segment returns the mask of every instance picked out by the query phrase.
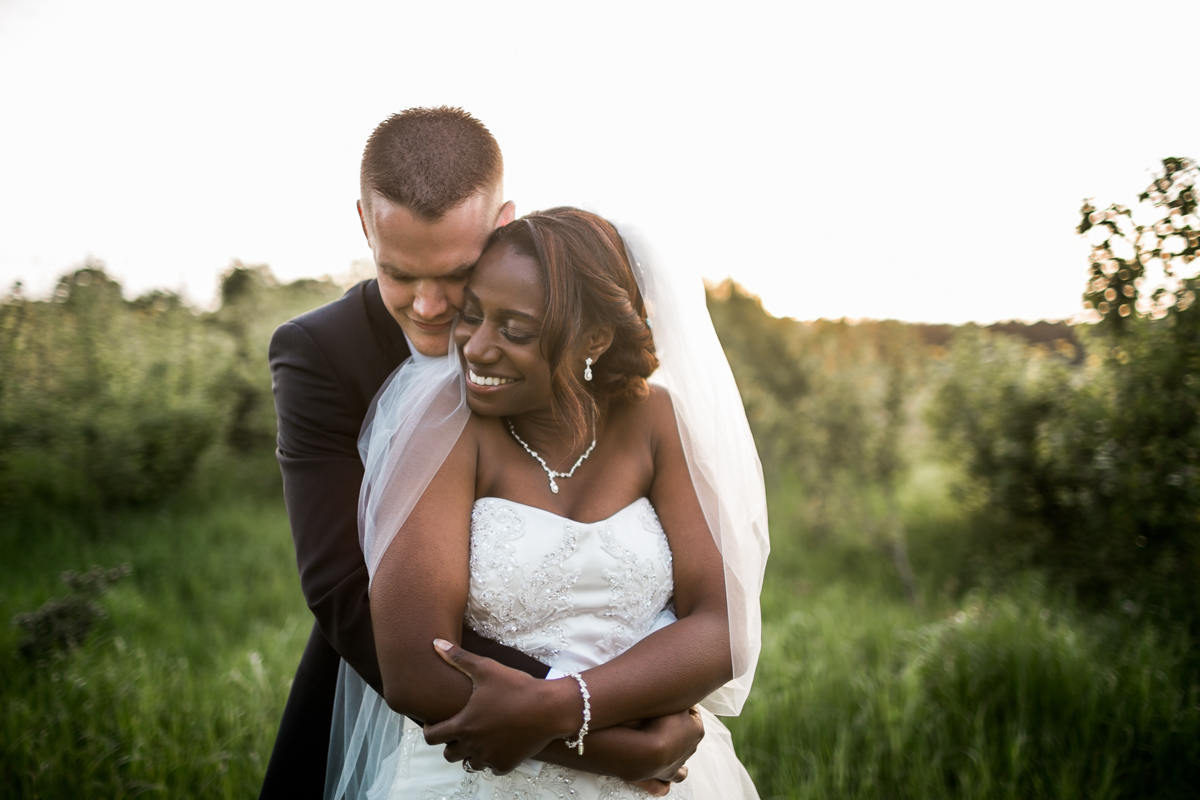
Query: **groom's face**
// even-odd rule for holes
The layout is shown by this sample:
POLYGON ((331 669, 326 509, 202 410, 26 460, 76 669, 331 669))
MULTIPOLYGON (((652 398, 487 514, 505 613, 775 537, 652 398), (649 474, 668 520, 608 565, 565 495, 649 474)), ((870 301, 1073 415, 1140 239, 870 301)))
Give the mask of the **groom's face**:
POLYGON ((436 221, 419 218, 405 208, 375 194, 367 204, 359 203, 360 218, 376 264, 379 288, 385 305, 417 350, 424 355, 438 356, 447 354, 451 326, 463 303, 463 288, 493 229, 512 219, 512 203, 498 205, 497 192, 485 191, 474 195, 436 221))

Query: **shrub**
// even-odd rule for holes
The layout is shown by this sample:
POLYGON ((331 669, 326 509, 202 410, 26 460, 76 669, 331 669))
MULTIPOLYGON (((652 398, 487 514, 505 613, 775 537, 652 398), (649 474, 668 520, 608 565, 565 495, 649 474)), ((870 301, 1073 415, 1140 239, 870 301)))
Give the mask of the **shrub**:
POLYGON ((227 343, 204 329, 176 297, 159 293, 132 304, 121 299, 120 287, 95 265, 63 278, 52 302, 12 298, 0 306, 0 506, 37 502, 98 507, 155 500, 181 484, 221 425, 221 411, 209 397, 214 367, 229 349, 227 343))
POLYGON ((1129 260, 1112 257, 1121 229, 1113 219, 1125 219, 1129 210, 1098 212, 1086 203, 1081 233, 1099 224, 1107 237, 1096 246, 1086 295, 1094 305, 1096 323, 1079 334, 1092 354, 1083 365, 1070 365, 1064 357, 1034 354, 1016 343, 961 336, 954 346, 951 366, 932 406, 930 420, 981 487, 984 499, 979 532, 999 572, 1033 565, 1076 588, 1084 599, 1102 603, 1147 602, 1157 611, 1179 619, 1193 616, 1200 598, 1200 440, 1200 314, 1192 303, 1196 278, 1179 280, 1170 290, 1145 283, 1145 265, 1162 260, 1171 233, 1183 243, 1178 260, 1190 262, 1198 252, 1193 229, 1195 167, 1180 173, 1187 160, 1169 159, 1144 198, 1170 213, 1159 223, 1125 231, 1138 242, 1129 246, 1129 260))
POLYGON ((68 570, 61 575, 62 580, 72 591, 68 596, 51 599, 35 611, 15 615, 12 623, 24 632, 18 651, 28 660, 37 660, 57 651, 72 649, 83 645, 96 621, 107 616, 107 610, 96 601, 116 582, 129 575, 131 570, 128 564, 105 570, 97 565, 83 574, 68 570))
MULTIPOLYGON (((51 301, 32 301, 15 294, 0 304, 0 509, 39 505, 91 510, 153 502, 187 484, 203 454, 223 448, 238 457, 254 452, 269 453, 274 441, 275 425, 266 350, 273 328, 293 315, 335 298, 340 290, 331 282, 306 280, 278 286, 266 268, 234 265, 223 279, 222 308, 211 314, 196 313, 171 294, 156 291, 132 301, 123 300, 120 287, 96 262, 63 277, 51 301)), ((258 466, 254 467, 277 477, 274 465, 258 466)))

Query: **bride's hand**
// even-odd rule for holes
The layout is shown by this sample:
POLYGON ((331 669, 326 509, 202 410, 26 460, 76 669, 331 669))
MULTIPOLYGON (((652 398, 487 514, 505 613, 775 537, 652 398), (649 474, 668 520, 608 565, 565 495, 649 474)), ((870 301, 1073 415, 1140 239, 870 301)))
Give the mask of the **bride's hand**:
POLYGON ((469 757, 474 768, 490 767, 497 774, 509 773, 524 760, 537 754, 553 740, 577 733, 582 720, 582 702, 575 681, 544 681, 507 667, 491 659, 473 654, 449 642, 437 640, 434 647, 445 661, 471 678, 473 685, 472 695, 467 705, 455 717, 424 727, 425 740, 429 745, 446 744, 444 755, 448 761, 461 761, 469 757))

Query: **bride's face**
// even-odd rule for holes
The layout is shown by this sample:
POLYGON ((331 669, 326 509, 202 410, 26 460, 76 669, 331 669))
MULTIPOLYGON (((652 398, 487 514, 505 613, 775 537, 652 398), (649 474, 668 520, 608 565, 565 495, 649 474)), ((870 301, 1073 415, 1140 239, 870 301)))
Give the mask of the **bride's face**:
POLYGON ((551 408, 553 398, 550 367, 541 350, 541 333, 545 302, 545 294, 538 263, 508 247, 500 246, 486 250, 475 267, 464 291, 464 303, 455 335, 467 375, 468 403, 473 411, 485 416, 508 416, 551 408))

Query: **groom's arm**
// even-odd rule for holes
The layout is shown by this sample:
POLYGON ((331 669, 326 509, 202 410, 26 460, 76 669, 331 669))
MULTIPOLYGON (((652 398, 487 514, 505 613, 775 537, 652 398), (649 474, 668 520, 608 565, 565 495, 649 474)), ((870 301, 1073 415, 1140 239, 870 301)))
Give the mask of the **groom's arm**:
MULTIPOLYGON (((357 508, 363 469, 356 444, 362 420, 322 350, 304 328, 290 321, 276 330, 270 344, 270 363, 278 424, 277 455, 283 478, 284 492, 303 593, 325 638, 356 672, 380 694, 383 689, 370 613, 367 570, 358 539, 357 508)), ((545 665, 515 650, 464 630, 463 647, 540 678, 547 674, 545 665)))
POLYGON ((368 684, 378 691, 382 684, 375 649, 367 596, 368 577, 357 536, 357 501, 363 470, 352 435, 355 425, 348 399, 326 358, 305 329, 290 321, 279 327, 272 338, 269 353, 278 429, 277 453, 302 590, 326 640, 368 684))

